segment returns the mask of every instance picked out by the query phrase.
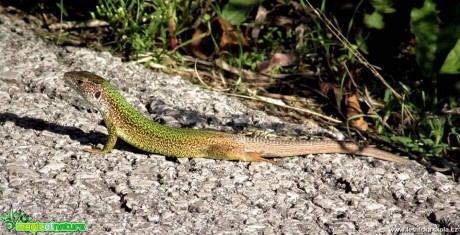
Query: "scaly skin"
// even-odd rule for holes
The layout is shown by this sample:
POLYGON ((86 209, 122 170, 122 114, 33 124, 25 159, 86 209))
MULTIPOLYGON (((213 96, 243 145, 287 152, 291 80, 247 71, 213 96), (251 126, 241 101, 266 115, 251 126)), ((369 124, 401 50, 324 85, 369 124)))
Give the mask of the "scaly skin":
POLYGON ((360 148, 355 144, 347 142, 329 141, 293 141, 271 140, 259 138, 251 138, 222 132, 192 129, 183 129, 164 126, 152 121, 139 112, 122 97, 106 79, 86 71, 72 71, 64 74, 64 78, 67 84, 75 90, 87 101, 98 109, 101 113, 108 129, 109 139, 102 149, 85 149, 85 151, 97 154, 109 153, 114 147, 118 137, 130 144, 144 151, 174 157, 184 157, 191 158, 198 157, 228 160, 251 161, 261 161, 272 162, 264 156, 275 157, 282 157, 311 154, 326 153, 345 153, 366 156, 397 162, 404 162, 408 160, 375 148, 360 148))

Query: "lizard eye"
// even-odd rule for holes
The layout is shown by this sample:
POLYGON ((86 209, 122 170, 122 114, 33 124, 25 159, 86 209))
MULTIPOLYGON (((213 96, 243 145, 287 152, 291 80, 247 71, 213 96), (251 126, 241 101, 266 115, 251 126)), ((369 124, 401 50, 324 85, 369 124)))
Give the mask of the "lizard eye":
POLYGON ((79 79, 77 81, 76 79, 76 83, 79 85, 82 85, 83 83, 83 81, 79 79))
POLYGON ((101 95, 101 91, 97 91, 94 93, 94 97, 97 99, 99 99, 101 95))

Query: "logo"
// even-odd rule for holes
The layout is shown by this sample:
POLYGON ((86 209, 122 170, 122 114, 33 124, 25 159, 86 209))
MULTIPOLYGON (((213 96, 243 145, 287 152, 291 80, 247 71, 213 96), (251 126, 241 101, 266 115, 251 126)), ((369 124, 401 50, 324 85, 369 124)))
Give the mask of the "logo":
POLYGON ((52 221, 48 222, 42 222, 38 221, 32 222, 32 217, 24 213, 23 211, 15 212, 12 209, 8 212, 0 214, 6 229, 12 232, 29 232, 33 233, 40 232, 86 232, 86 223, 78 222, 56 222, 52 221))

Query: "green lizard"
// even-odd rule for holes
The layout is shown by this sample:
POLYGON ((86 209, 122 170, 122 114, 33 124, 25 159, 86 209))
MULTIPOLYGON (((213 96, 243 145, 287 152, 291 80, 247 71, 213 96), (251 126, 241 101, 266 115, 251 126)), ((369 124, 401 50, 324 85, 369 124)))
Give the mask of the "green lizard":
POLYGON ((64 74, 64 78, 67 84, 75 90, 88 102, 97 108, 102 115, 108 130, 108 140, 102 149, 83 149, 88 152, 98 154, 109 153, 114 147, 118 137, 137 148, 149 152, 174 157, 200 158, 198 157, 228 160, 234 160, 256 162, 260 161, 273 162, 263 157, 284 157, 300 155, 324 153, 346 153, 367 156, 397 162, 406 162, 406 159, 378 149, 369 147, 359 148, 355 143, 347 142, 318 140, 312 141, 301 141, 271 140, 260 138, 253 138, 222 132, 206 130, 174 128, 162 125, 151 120, 138 111, 124 99, 108 81, 98 75, 85 71, 72 71, 64 74))

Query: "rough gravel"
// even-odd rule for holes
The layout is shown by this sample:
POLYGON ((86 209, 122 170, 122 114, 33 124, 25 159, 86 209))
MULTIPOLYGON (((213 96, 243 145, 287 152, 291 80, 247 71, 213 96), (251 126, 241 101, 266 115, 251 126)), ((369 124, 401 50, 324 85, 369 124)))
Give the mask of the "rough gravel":
MULTIPOLYGON (((26 23, 0 16, 0 212, 23 211, 37 221, 52 221, 87 222, 88 234, 239 234, 321 234, 390 233, 392 228, 427 229, 450 227, 460 229, 460 186, 441 174, 430 172, 416 162, 403 165, 362 157, 334 154, 326 154, 277 159, 276 164, 231 162, 206 159, 173 159, 141 152, 121 143, 112 153, 105 155, 92 155, 81 150, 94 144, 100 148, 107 138, 101 117, 64 84, 62 73, 73 70, 89 70, 109 79, 133 105, 151 118, 164 124, 178 127, 205 128, 227 131, 240 131, 250 127, 290 135, 315 135, 326 131, 317 127, 289 124, 261 112, 248 109, 237 100, 195 86, 179 77, 152 72, 140 65, 126 63, 106 52, 96 52, 84 48, 60 47, 37 38, 26 23)), ((7 234, 4 221, 0 223, 0 233, 7 234)), ((339 138, 341 133, 331 133, 339 138)))

